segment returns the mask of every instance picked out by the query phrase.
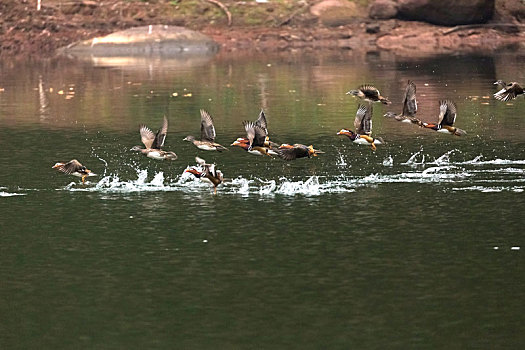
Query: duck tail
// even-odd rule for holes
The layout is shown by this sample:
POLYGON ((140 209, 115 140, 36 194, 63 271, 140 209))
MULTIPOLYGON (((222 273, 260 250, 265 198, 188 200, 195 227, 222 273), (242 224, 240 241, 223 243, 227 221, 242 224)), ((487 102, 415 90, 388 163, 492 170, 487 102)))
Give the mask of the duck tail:
POLYGON ((358 96, 359 92, 358 90, 351 90, 346 93, 347 95, 358 96))
POLYGON ((391 100, 390 102, 387 98, 380 96, 380 98, 379 98, 381 102, 382 103, 386 105, 387 105, 391 104, 391 100))

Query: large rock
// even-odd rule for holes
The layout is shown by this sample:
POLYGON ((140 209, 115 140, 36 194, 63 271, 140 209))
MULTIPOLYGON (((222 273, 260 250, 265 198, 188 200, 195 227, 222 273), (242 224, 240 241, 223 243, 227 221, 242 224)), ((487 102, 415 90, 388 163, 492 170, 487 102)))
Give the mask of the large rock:
POLYGON ((192 55, 216 53, 219 49, 219 45, 204 34, 181 27, 164 25, 151 25, 147 26, 137 27, 113 33, 103 37, 94 38, 76 43, 62 49, 62 52, 70 54, 86 54, 100 56, 114 56, 159 55, 163 56, 184 55, 192 55))
POLYGON ((494 0, 398 0, 379 0, 370 6, 370 11, 369 15, 378 18, 389 18, 395 9, 397 10, 396 17, 402 19, 423 21, 434 24, 445 25, 455 25, 477 23, 483 23, 491 19, 494 11, 494 0))
POLYGON ((377 0, 369 6, 369 17, 373 19, 388 19, 395 18, 398 12, 397 3, 392 0, 377 0))
POLYGON ((363 16, 355 3, 344 0, 323 0, 311 6, 310 13, 318 18, 324 25, 333 27, 352 23, 356 17, 361 17, 363 16))

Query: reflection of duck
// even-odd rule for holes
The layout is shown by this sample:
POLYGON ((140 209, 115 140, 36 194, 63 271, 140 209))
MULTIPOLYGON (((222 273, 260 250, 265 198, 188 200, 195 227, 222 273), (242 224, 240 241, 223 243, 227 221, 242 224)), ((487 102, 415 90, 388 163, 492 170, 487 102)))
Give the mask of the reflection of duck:
POLYGON ((285 160, 293 160, 297 158, 311 157, 315 157, 319 154, 325 153, 321 151, 314 149, 312 145, 308 146, 301 144, 295 144, 291 145, 287 144, 282 144, 276 151, 277 155, 281 158, 285 160))
POLYGON ((358 97, 370 103, 376 102, 380 102, 387 105, 391 103, 388 99, 382 96, 381 95, 378 89, 371 85, 366 84, 361 86, 356 90, 349 90, 346 94, 358 97))
POLYGON ((201 119, 201 139, 196 141, 195 137, 190 135, 185 138, 184 137, 184 141, 188 141, 193 143, 196 147, 202 150, 213 151, 220 151, 227 150, 227 148, 215 142, 216 132, 213 124, 213 120, 210 114, 206 110, 200 109, 201 119))
POLYGON ((371 105, 367 106, 363 105, 359 105, 354 122, 355 132, 351 130, 347 129, 341 129, 336 135, 344 135, 350 138, 351 141, 358 144, 367 144, 371 146, 372 150, 376 150, 376 145, 384 143, 384 141, 380 138, 375 138, 371 137, 372 123, 372 114, 373 110, 371 105))
POLYGON ((416 90, 416 86, 414 82, 409 80, 406 87, 403 102, 403 109, 401 114, 397 114, 393 112, 388 112, 383 116, 389 118, 393 118, 398 121, 409 123, 421 124, 420 122, 415 116, 417 111, 416 90))
POLYGON ((176 160, 177 156, 174 152, 161 150, 164 144, 167 135, 168 125, 168 119, 164 115, 163 124, 160 130, 155 134, 145 125, 140 125, 140 133, 142 142, 146 148, 142 148, 139 146, 134 146, 131 150, 140 152, 146 156, 154 159, 161 160, 176 160))
POLYGON ((57 162, 52 168, 56 169, 66 174, 81 177, 83 185, 86 177, 93 176, 97 176, 92 171, 88 169, 75 159, 74 159, 66 163, 61 162, 57 162))
POLYGON ((501 80, 497 80, 494 84, 502 87, 502 89, 494 94, 494 98, 498 100, 505 101, 509 101, 516 98, 518 95, 525 94, 523 87, 522 87, 516 82, 512 82, 508 84, 501 80))
POLYGON ((457 136, 461 136, 466 135, 466 131, 455 127, 453 125, 456 119, 457 113, 457 109, 456 105, 453 101, 449 100, 443 100, 439 102, 440 106, 440 112, 437 124, 427 123, 422 123, 421 126, 432 129, 436 131, 444 133, 453 134, 457 136))
POLYGON ((216 194, 218 185, 223 182, 223 175, 221 171, 215 168, 215 164, 206 164, 205 160, 201 158, 197 157, 195 159, 199 166, 199 170, 197 167, 192 167, 184 171, 191 173, 196 177, 201 179, 205 179, 212 183, 214 187, 214 193, 216 194))

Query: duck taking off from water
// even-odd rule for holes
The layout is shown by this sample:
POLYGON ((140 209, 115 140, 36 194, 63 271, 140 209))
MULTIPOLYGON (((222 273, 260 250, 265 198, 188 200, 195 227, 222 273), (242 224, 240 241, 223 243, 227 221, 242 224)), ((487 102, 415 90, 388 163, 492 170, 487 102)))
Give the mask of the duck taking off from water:
POLYGON ((214 194, 218 193, 217 192, 217 186, 223 182, 223 175, 221 171, 215 168, 215 164, 207 164, 204 159, 197 157, 195 159, 199 167, 192 167, 185 170, 185 172, 188 172, 192 174, 197 178, 209 181, 214 187, 214 194))
POLYGON ((455 122, 457 114, 457 109, 456 105, 453 101, 449 100, 443 100, 439 102, 440 107, 440 111, 437 124, 429 123, 422 123, 421 126, 440 132, 445 133, 452 134, 457 136, 461 136, 466 135, 466 131, 453 126, 455 122))
POLYGON ((520 95, 525 94, 524 88, 516 82, 512 82, 508 84, 501 80, 498 80, 493 84, 498 85, 503 88, 494 94, 494 98, 501 101, 509 101, 515 98, 520 95))
POLYGON ((185 138, 184 137, 184 141, 188 141, 193 143, 196 147, 202 150, 211 151, 216 151, 220 152, 227 149, 227 148, 215 142, 216 133, 212 118, 210 114, 201 108, 200 112, 201 118, 201 139, 199 140, 195 139, 195 137, 190 135, 185 138))
POLYGON ((376 102, 380 102, 387 105, 391 103, 388 99, 382 96, 377 88, 371 85, 366 84, 361 86, 356 90, 350 90, 345 94, 358 97, 370 103, 376 102))
POLYGON ((409 80, 406 87, 404 96, 403 101, 403 109, 401 114, 397 114, 393 112, 388 112, 383 116, 388 118, 392 118, 398 121, 407 123, 422 124, 415 116, 417 112, 416 87, 415 83, 413 81, 409 80))
POLYGON ((325 153, 321 151, 314 149, 313 145, 307 146, 303 144, 295 144, 291 145, 287 144, 282 144, 276 151, 277 155, 281 158, 288 161, 293 160, 299 158, 312 157, 316 157, 320 154, 325 153))
POLYGON ((256 122, 248 121, 244 121, 243 123, 246 133, 246 138, 238 138, 230 145, 240 147, 249 153, 256 155, 265 155, 269 156, 277 154, 267 146, 268 142, 267 137, 267 132, 263 127, 261 123, 259 123, 260 117, 256 122))
POLYGON ((66 163, 61 162, 57 162, 52 168, 64 173, 70 175, 76 176, 81 178, 83 185, 85 182, 85 177, 96 176, 92 171, 83 166, 78 160, 74 159, 66 163))
POLYGON ((353 142, 359 144, 367 144, 371 146, 372 150, 376 151, 376 145, 384 143, 384 141, 380 138, 375 138, 371 137, 372 125, 372 116, 373 110, 372 105, 367 105, 369 106, 359 104, 355 117, 354 124, 355 132, 349 129, 341 129, 336 135, 344 135, 348 137, 353 142))
POLYGON ((161 128, 157 132, 155 135, 148 127, 143 124, 140 127, 140 132, 141 140, 145 147, 144 149, 139 146, 135 146, 130 150, 140 152, 147 157, 159 160, 176 160, 177 156, 174 152, 161 150, 164 144, 167 135, 168 125, 168 121, 165 115, 163 121, 161 128))

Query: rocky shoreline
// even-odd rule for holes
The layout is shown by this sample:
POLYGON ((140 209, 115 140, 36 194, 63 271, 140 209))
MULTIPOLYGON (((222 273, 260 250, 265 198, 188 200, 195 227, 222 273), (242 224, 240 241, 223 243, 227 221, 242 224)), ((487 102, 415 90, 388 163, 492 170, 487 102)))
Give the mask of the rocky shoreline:
POLYGON ((493 51, 509 47, 519 51, 525 49, 525 27, 516 20, 479 24, 462 25, 454 27, 397 19, 372 19, 367 14, 367 9, 348 2, 341 7, 341 0, 305 1, 301 7, 281 9, 275 5, 254 2, 244 6, 251 11, 263 10, 262 23, 246 23, 246 18, 255 18, 258 13, 246 11, 242 22, 232 6, 228 12, 233 12, 232 25, 228 25, 224 10, 211 3, 202 2, 203 7, 192 9, 197 15, 192 17, 181 8, 174 7, 168 2, 159 1, 154 3, 111 1, 81 1, 71 8, 54 6, 52 0, 43 1, 44 5, 38 12, 32 1, 8 0, 0 4, 0 57, 25 57, 30 56, 53 57, 58 49, 78 41, 109 34, 115 31, 138 26, 160 24, 184 26, 205 33, 219 44, 223 53, 249 51, 272 53, 294 50, 350 50, 370 52, 386 50, 402 56, 417 57, 439 54, 462 54, 493 51), (178 10, 182 13, 182 17, 176 15, 178 10))

